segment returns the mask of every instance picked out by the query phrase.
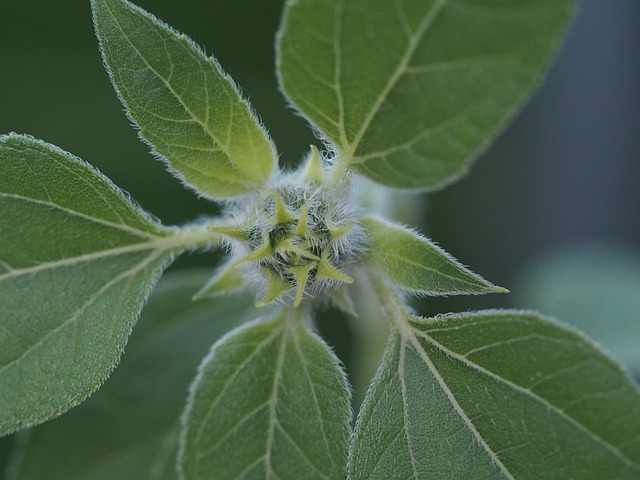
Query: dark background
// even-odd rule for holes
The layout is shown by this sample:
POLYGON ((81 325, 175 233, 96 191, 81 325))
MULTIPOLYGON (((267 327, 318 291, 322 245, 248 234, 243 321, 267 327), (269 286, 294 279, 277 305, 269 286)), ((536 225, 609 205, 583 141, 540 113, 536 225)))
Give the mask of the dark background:
MULTIPOLYGON (((581 324, 587 314, 571 318, 572 308, 594 294, 585 287, 576 293, 577 280, 619 278, 621 274, 607 259, 614 257, 627 268, 615 294, 596 299, 605 314, 594 321, 623 337, 640 339, 640 259, 640 3, 636 0, 585 0, 543 87, 491 149, 483 154, 467 177, 445 190, 430 195, 421 228, 447 251, 491 281, 511 289, 512 295, 439 299, 422 302, 421 311, 429 314, 478 308, 516 306, 547 308, 590 331, 589 322, 581 324), (586 243, 595 247, 601 261, 589 271, 573 272, 553 252, 574 252, 586 243), (560 299, 571 299, 572 305, 547 305, 540 295, 541 285, 552 289, 560 299), (628 300, 639 308, 624 310, 626 324, 618 326, 620 304, 628 300), (570 271, 561 281, 556 278, 559 271, 570 271), (540 275, 540 265, 552 266, 540 275)), ((199 200, 165 172, 162 164, 152 159, 125 117, 102 66, 92 26, 89 0, 4 0, 0 2, 0 132, 28 133, 57 145, 96 166, 148 210, 168 224, 182 223, 215 211, 215 205, 199 200)), ((296 162, 314 140, 303 121, 294 115, 277 89, 274 71, 274 34, 277 29, 282 0, 145 0, 137 3, 188 35, 214 55, 242 88, 274 138, 285 163, 296 162)), ((180 262, 172 268, 213 262, 210 258, 195 256, 180 262)), ((588 253, 577 264, 590 266, 588 253)), ((614 354, 617 346, 600 339, 614 354)))

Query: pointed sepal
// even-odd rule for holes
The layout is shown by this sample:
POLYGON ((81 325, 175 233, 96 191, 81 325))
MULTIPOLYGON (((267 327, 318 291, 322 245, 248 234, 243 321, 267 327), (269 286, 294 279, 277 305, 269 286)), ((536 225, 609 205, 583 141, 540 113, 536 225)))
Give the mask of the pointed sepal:
POLYGON ((256 302, 256 306, 261 307, 268 305, 276 300, 292 288, 291 287, 290 283, 283 279, 282 279, 280 275, 268 268, 262 268, 261 270, 264 276, 266 283, 266 291, 262 298, 256 302))
POLYGON ((316 276, 319 278, 336 281, 349 284, 353 283, 353 278, 345 274, 331 264, 326 255, 323 256, 318 263, 316 276))
POLYGON ((272 218, 274 225, 279 225, 289 223, 295 221, 295 217, 289 212, 286 205, 279 192, 275 190, 271 190, 271 194, 274 201, 274 206, 275 210, 272 218))
POLYGON ((263 238, 263 243, 249 254, 243 257, 237 261, 237 265, 241 265, 248 264, 254 262, 258 262, 272 257, 274 252, 273 248, 266 234, 263 238))
POLYGON ((302 171, 302 179, 311 182, 321 184, 325 182, 325 174, 321 156, 316 146, 311 144, 310 150, 303 168, 302 171))
POLYGON ((312 262, 307 264, 298 266, 291 267, 289 270, 293 276, 295 281, 295 299, 293 304, 294 308, 300 306, 311 271, 316 267, 316 262, 312 262))

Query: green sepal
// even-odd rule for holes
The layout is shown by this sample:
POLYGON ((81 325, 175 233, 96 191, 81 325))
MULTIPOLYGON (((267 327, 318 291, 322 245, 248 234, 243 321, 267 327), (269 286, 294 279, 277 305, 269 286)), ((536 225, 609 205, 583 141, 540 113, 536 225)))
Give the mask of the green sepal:
POLYGON ((322 160, 319 151, 315 145, 311 145, 309 153, 302 168, 301 175, 304 181, 322 184, 326 181, 326 175, 324 169, 322 160))
POLYGON ((309 209, 308 205, 304 204, 300 209, 299 217, 294 234, 304 238, 310 235, 309 225, 308 220, 308 215, 309 209))
POLYGON ((237 260, 237 265, 241 265, 259 261, 267 259, 272 258, 274 251, 270 241, 267 235, 263 235, 262 244, 254 250, 245 256, 237 260))
POLYGON ((276 190, 272 190, 270 193, 274 201, 274 208, 275 210, 272 219, 274 225, 279 225, 288 223, 294 221, 295 217, 289 212, 282 197, 276 190))
POLYGON ((284 253, 293 254, 305 258, 312 260, 320 260, 320 257, 312 253, 308 250, 297 245, 295 243, 294 239, 290 238, 286 238, 277 244, 273 249, 274 253, 284 253))
POLYGON ((337 225, 330 221, 331 220, 326 220, 326 224, 332 239, 336 240, 351 232, 353 229, 353 224, 350 222, 346 222, 342 224, 337 225))
POLYGON ((256 306, 261 307, 265 306, 275 301, 284 294, 292 289, 291 284, 285 280, 277 273, 266 267, 262 267, 261 271, 264 276, 266 284, 266 289, 262 298, 256 302, 256 306))
POLYGON ((353 278, 347 275, 332 265, 325 254, 320 260, 317 265, 317 272, 316 274, 317 278, 325 279, 349 284, 353 283, 353 278))
POLYGON ((289 268, 289 272, 293 275, 295 282, 295 298, 293 304, 294 307, 299 307, 302 301, 304 292, 311 272, 316 266, 316 262, 311 262, 307 264, 291 267, 289 268))

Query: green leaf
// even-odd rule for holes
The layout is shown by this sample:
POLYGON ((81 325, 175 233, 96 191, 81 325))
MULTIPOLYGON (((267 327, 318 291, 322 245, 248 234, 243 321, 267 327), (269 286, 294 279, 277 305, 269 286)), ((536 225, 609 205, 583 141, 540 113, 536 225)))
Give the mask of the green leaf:
POLYGON ((114 85, 130 116, 140 129, 140 135, 183 181, 202 195, 216 199, 231 197, 248 192, 267 180, 278 163, 274 146, 252 111, 247 101, 242 98, 231 78, 225 73, 214 59, 206 56, 200 48, 186 36, 175 31, 142 9, 123 0, 92 0, 95 24, 104 60, 114 85))
POLYGON ((454 479, 502 478, 507 479, 640 479, 640 392, 620 368, 580 334, 536 314, 516 311, 489 311, 480 313, 423 319, 396 312, 396 324, 380 369, 376 375, 358 419, 349 464, 349 479, 429 478, 454 479))
POLYGON ((199 300, 203 298, 212 298, 234 293, 238 293, 244 289, 247 284, 242 270, 237 267, 237 260, 228 260, 219 267, 214 274, 198 292, 194 296, 194 300, 199 300))
POLYGON ((0 435, 38 423, 63 412, 82 401, 101 385, 116 365, 131 329, 154 283, 175 254, 188 248, 192 232, 179 233, 162 226, 137 207, 107 179, 90 166, 62 150, 26 136, 13 134, 0 137, 0 294, 1 313, 0 324, 0 435))
POLYGON ((493 285, 463 266, 452 257, 427 239, 410 230, 375 217, 368 216, 361 219, 368 238, 367 250, 363 258, 364 263, 373 266, 387 277, 391 282, 405 290, 417 295, 437 295, 503 293, 508 291, 493 285))
POLYGON ((242 478, 321 479, 344 479, 348 441, 350 437, 350 396, 345 376, 336 357, 319 337, 309 331, 299 316, 299 310, 288 309, 272 318, 255 322, 234 332, 217 343, 203 363, 192 389, 190 401, 185 415, 180 464, 181 473, 187 480, 210 479, 214 472, 217 480, 242 478))
POLYGON ((411 189, 432 189, 441 187, 466 171, 473 157, 487 145, 539 83, 542 73, 556 49, 574 9, 575 0, 537 0, 533 2, 480 0, 289 0, 278 41, 278 65, 281 87, 292 102, 322 134, 337 147, 340 160, 376 182, 395 187, 411 189))
POLYGON ((213 342, 231 328, 255 313, 252 298, 245 298, 192 302, 191 297, 207 278, 207 271, 188 271, 169 274, 161 280, 151 296, 131 337, 123 361, 103 388, 82 405, 62 417, 33 429, 19 443, 8 480, 107 480, 176 479, 175 462, 178 449, 179 420, 190 381, 199 363, 213 342), (91 432, 89 442, 86 432, 91 432))

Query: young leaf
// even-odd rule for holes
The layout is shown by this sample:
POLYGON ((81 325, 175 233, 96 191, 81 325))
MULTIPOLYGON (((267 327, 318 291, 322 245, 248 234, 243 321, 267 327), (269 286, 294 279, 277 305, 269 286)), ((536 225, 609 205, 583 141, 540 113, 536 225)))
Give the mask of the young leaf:
POLYGON ((513 479, 638 479, 640 473, 640 393, 620 367, 579 334, 534 313, 511 311, 489 311, 480 313, 424 319, 403 314, 390 338, 385 356, 360 413, 350 454, 349 479, 427 478, 460 479, 494 478, 513 479))
POLYGON ((140 135, 182 180, 202 195, 216 199, 231 197, 248 192, 267 180, 277 164, 277 157, 273 144, 253 113, 247 101, 242 98, 231 78, 225 73, 214 59, 206 56, 200 48, 184 35, 178 33, 142 9, 124 0, 92 0, 94 20, 104 60, 114 85, 130 116, 140 129, 140 135))
POLYGON ((103 388, 82 405, 59 418, 35 428, 19 442, 7 480, 115 480, 176 480, 175 461, 178 449, 179 421, 190 379, 213 341, 255 312, 252 298, 217 299, 192 302, 191 296, 209 276, 204 270, 169 274, 161 280, 151 296, 131 337, 121 364, 103 388), (89 442, 87 432, 91 432, 89 442))
POLYGON ((369 216, 362 219, 368 239, 367 251, 363 259, 364 263, 371 265, 383 273, 394 284, 414 294, 433 295, 504 293, 505 289, 493 285, 460 264, 452 257, 427 239, 405 228, 374 217, 369 216))
POLYGON ((131 329, 154 283, 174 254, 187 248, 184 238, 153 220, 136 206, 107 179, 90 166, 69 154, 43 142, 24 136, 12 134, 0 137, 0 303, 2 307, 0 325, 0 435, 38 423, 63 412, 82 401, 100 386, 116 365, 131 329))
POLYGON ((229 260, 219 267, 214 274, 197 292, 194 296, 194 300, 217 297, 233 293, 238 293, 246 287, 246 282, 241 270, 237 269, 237 261, 233 260, 229 260))
POLYGON ((575 0, 538 0, 534 2, 481 0, 468 1, 426 0, 288 0, 278 43, 278 67, 282 89, 293 103, 325 137, 336 146, 342 161, 354 165, 359 172, 377 182, 394 187, 412 189, 431 189, 441 187, 466 171, 471 160, 511 118, 519 105, 532 93, 557 46, 573 11, 575 0))
POLYGON ((323 341, 305 327, 297 310, 285 310, 273 318, 253 323, 234 332, 217 343, 203 363, 193 386, 189 405, 185 414, 181 453, 179 464, 182 476, 189 480, 210 479, 213 473, 218 480, 242 478, 323 479, 341 479, 345 477, 346 454, 350 435, 350 397, 345 376, 336 358, 323 341))

